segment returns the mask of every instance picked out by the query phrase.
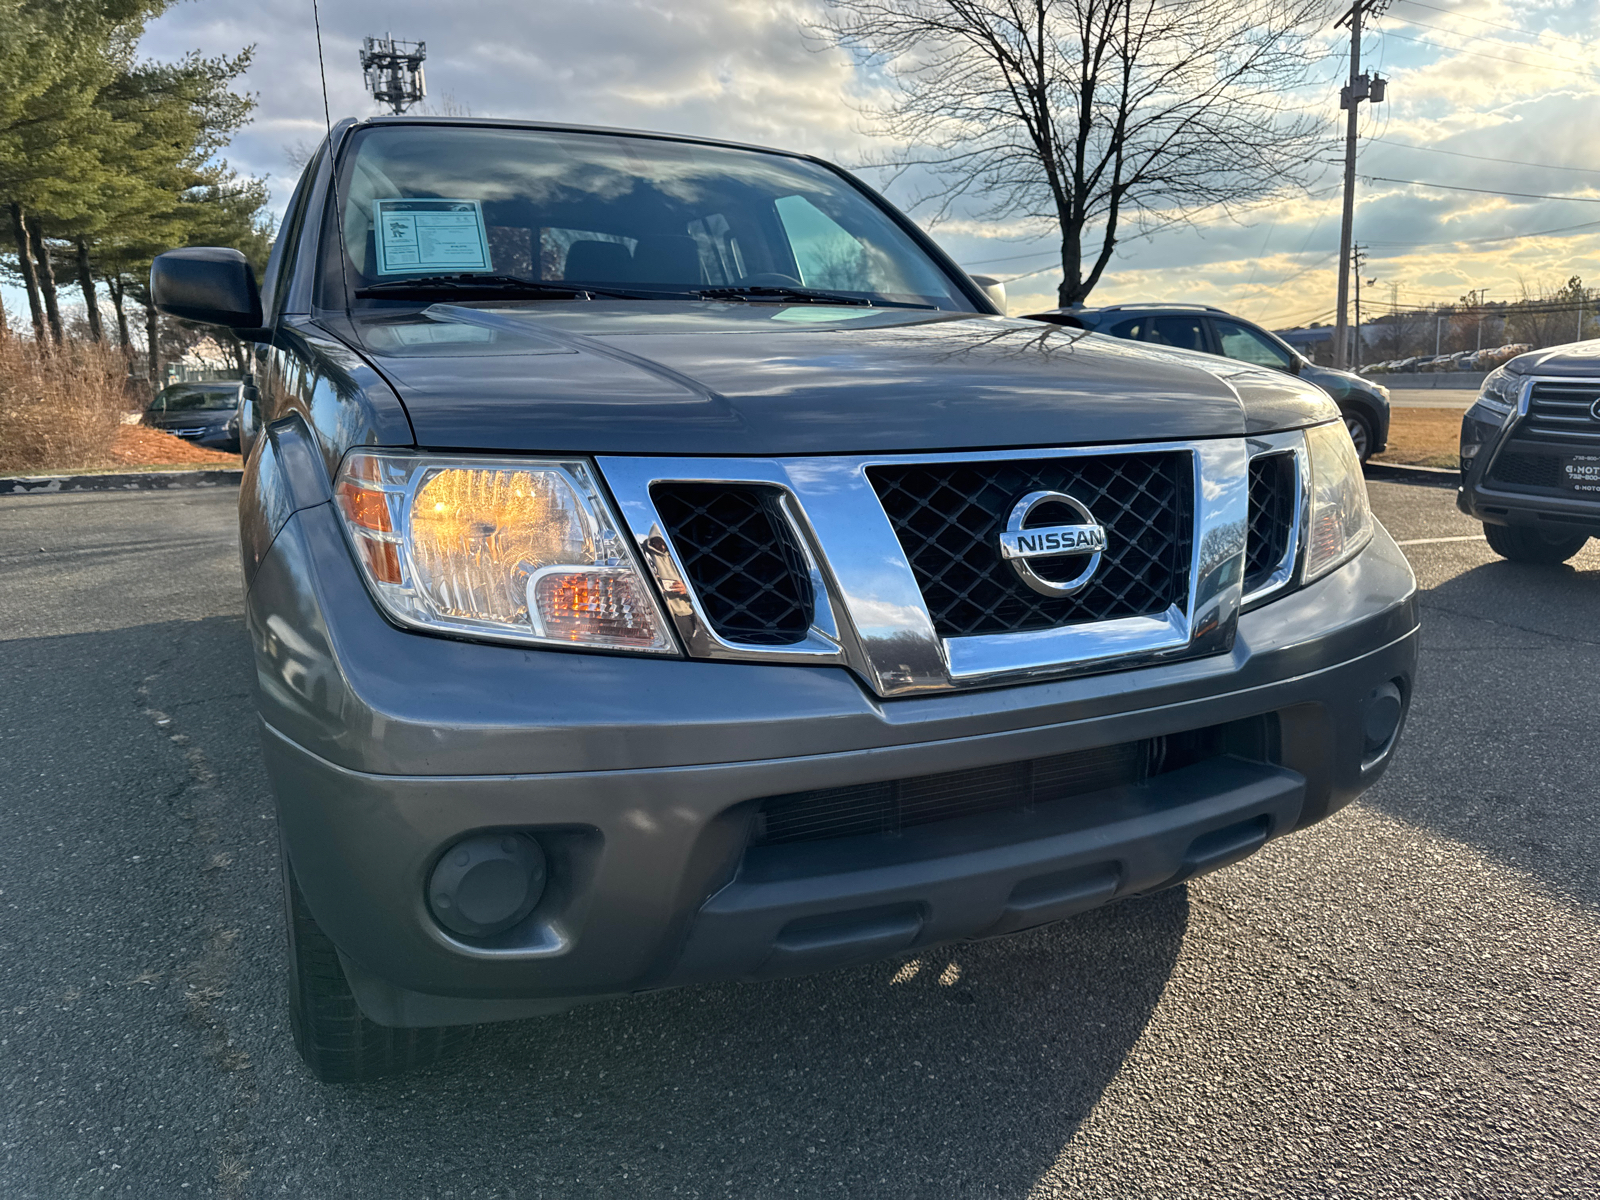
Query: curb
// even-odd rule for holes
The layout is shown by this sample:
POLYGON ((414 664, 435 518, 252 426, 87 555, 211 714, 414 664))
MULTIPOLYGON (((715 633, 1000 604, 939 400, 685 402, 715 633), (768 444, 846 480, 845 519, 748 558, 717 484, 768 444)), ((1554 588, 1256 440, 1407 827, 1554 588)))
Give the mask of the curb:
POLYGON ((1460 473, 1456 470, 1411 465, 1374 462, 1368 461, 1363 467, 1363 473, 1369 479, 1445 488, 1456 489, 1460 482, 1460 473))
POLYGON ((208 470, 180 471, 158 471, 71 475, 52 475, 0 478, 0 495, 31 495, 88 492, 198 489, 240 485, 242 477, 242 468, 220 468, 208 470))

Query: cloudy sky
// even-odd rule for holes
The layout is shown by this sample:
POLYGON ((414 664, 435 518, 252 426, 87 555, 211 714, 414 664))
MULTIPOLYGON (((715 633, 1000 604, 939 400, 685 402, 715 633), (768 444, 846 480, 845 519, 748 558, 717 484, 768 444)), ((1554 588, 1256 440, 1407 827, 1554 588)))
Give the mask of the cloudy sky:
MULTIPOLYGON (((1575 273, 1600 284, 1600 6, 1592 0, 1396 0, 1363 40, 1363 62, 1390 79, 1389 103, 1363 107, 1362 176, 1405 181, 1360 184, 1355 237, 1371 249, 1369 294, 1380 303, 1424 304, 1485 287, 1491 300, 1556 286, 1575 273)), ((530 117, 702 134, 804 150, 853 165, 877 145, 852 104, 875 86, 845 55, 808 44, 801 27, 816 16, 819 0, 456 0, 321 0, 323 43, 333 119, 377 111, 363 89, 357 49, 365 34, 427 40, 429 102, 482 116, 530 117)), ((1337 165, 1309 194, 1251 213, 1241 222, 1219 221, 1124 244, 1092 300, 1167 299, 1216 303, 1279 328, 1332 316, 1339 220, 1337 165)), ((285 148, 315 141, 324 128, 311 0, 187 0, 151 26, 141 48, 148 57, 171 58, 195 48, 212 55, 257 46, 247 85, 259 98, 257 117, 229 151, 236 168, 268 178, 277 206, 285 201, 295 176, 285 148)), ((1051 306, 1056 282, 1047 231, 967 221, 932 231, 964 266, 1009 279, 1013 313, 1051 306)), ((1343 129, 1337 99, 1348 42, 1330 28, 1324 66, 1329 133, 1343 129)))

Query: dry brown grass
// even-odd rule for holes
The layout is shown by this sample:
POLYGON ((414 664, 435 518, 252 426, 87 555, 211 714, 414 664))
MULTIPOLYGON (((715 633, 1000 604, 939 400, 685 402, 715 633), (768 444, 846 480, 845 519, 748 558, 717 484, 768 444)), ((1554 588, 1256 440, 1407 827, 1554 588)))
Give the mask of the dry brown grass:
POLYGON ((1451 468, 1459 467, 1459 439, 1463 410, 1459 408, 1422 408, 1396 407, 1391 410, 1391 422, 1387 449, 1375 457, 1375 461, 1401 464, 1451 468))
POLYGON ((241 463, 240 456, 199 446, 167 433, 141 425, 124 425, 118 430, 108 451, 108 460, 119 465, 142 468, 157 467, 238 467, 241 463))
POLYGON ((138 406, 140 400, 127 388, 127 361, 116 348, 92 343, 72 343, 49 350, 14 336, 0 335, 0 473, 74 468, 105 464, 124 415, 138 406))

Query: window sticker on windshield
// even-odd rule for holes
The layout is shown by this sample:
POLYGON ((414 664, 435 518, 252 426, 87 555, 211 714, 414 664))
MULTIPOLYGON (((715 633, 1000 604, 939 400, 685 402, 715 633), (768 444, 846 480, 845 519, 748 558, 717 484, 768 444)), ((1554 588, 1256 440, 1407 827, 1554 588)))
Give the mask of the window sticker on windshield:
POLYGON ((374 201, 374 224, 378 274, 382 275, 424 271, 451 272, 480 272, 492 269, 483 215, 478 201, 442 199, 379 199, 374 201))

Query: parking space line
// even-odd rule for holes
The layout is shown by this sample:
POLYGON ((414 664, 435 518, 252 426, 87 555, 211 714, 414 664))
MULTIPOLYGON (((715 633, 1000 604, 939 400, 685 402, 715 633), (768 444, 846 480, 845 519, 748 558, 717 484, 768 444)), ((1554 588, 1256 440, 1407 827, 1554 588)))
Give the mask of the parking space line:
POLYGON ((1402 547, 1417 545, 1457 542, 1478 541, 1484 541, 1482 534, 1415 539, 1399 541, 1395 544, 1402 547))

